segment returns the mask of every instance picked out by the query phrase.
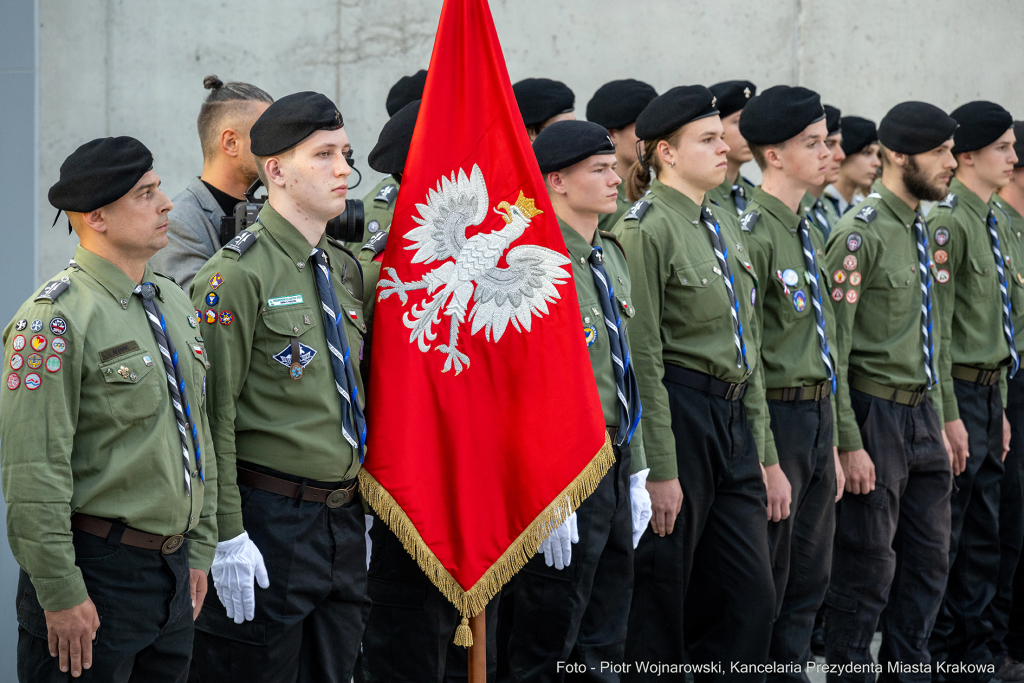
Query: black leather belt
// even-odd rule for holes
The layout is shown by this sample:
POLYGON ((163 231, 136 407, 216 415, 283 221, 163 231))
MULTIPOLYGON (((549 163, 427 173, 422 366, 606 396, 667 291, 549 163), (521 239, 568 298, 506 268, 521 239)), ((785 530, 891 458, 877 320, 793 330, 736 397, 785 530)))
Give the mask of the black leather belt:
POLYGON ((926 396, 926 388, 922 386, 912 391, 899 389, 880 384, 850 373, 850 387, 855 390, 883 400, 895 402, 895 403, 917 408, 926 396))
POLYGON ((747 382, 737 383, 728 383, 707 374, 691 370, 672 364, 666 363, 664 377, 668 381, 707 393, 731 401, 738 401, 744 397, 748 387, 747 382))
MULTIPOLYGON (((150 533, 126 527, 121 536, 120 542, 125 545, 151 550, 159 550, 166 555, 173 554, 184 544, 184 534, 165 536, 150 533)), ((78 513, 71 516, 71 527, 78 530, 103 539, 108 538, 114 526, 114 522, 90 515, 78 513)))
POLYGON ((989 386, 999 382, 1002 369, 986 370, 963 365, 952 364, 951 375, 953 379, 989 386))
POLYGON ((325 489, 317 488, 290 481, 237 466, 237 482, 248 486, 294 499, 301 497, 305 501, 324 503, 330 508, 339 508, 352 500, 357 490, 358 481, 354 479, 342 483, 338 489, 325 489))
POLYGON ((831 394, 831 382, 826 380, 818 385, 767 389, 765 393, 768 400, 789 401, 818 401, 831 394))

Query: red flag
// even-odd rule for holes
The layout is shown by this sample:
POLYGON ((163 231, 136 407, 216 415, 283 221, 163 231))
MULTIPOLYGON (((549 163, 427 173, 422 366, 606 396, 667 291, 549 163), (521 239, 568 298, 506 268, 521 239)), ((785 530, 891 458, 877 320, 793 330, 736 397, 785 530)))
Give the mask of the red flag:
MULTIPOLYGON (((374 323, 367 456, 360 480, 364 496, 440 590, 467 617, 476 614, 535 553, 540 542, 591 493, 614 461, 586 348, 569 258, 520 114, 486 0, 445 0, 421 105, 381 269, 374 323)), ((468 629, 461 626, 455 642, 464 644, 468 629)))

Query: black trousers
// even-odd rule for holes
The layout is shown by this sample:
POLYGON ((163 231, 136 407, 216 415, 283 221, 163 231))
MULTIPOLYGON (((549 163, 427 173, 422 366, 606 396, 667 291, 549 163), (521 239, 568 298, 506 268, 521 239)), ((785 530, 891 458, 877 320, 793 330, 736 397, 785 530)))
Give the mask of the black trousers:
POLYGON ((536 554, 513 579, 510 594, 512 600, 510 637, 507 647, 509 677, 500 681, 535 682, 574 680, 617 682, 620 676, 607 664, 622 663, 633 580, 632 524, 629 491, 630 452, 627 446, 617 453, 617 462, 604 476, 596 489, 576 511, 580 543, 572 545, 572 563, 561 570, 546 565, 542 554, 536 554), (575 666, 583 672, 567 675, 567 664, 575 666))
POLYGON ((1003 641, 1008 655, 1017 661, 1024 661, 1024 562, 1019 562, 1013 581, 1013 603, 1008 624, 1008 629, 1003 641))
MULTIPOLYGON (((244 527, 264 558, 270 582, 269 589, 256 588, 255 619, 238 624, 228 618, 211 581, 209 594, 196 625, 194 652, 196 674, 203 683, 227 681, 346 683, 350 682, 370 604, 367 596, 363 507, 358 496, 344 506, 332 509, 323 504, 296 500, 240 484, 244 527)), ((322 488, 337 488, 338 483, 307 480, 307 485, 322 488)), ((296 479, 266 468, 246 466, 280 478, 296 479)))
POLYGON ((1008 380, 1008 391, 1006 415, 1011 427, 1011 438, 1010 449, 1004 462, 1004 472, 1000 486, 999 523, 1000 555, 999 571, 995 595, 989 605, 987 618, 992 624, 993 634, 989 641, 989 649, 993 655, 1008 654, 1007 640, 1014 604, 1018 610, 1024 611, 1023 597, 1015 587, 1015 576, 1019 571, 1019 561, 1024 543, 1024 372, 1018 372, 1014 378, 1008 380))
MULTIPOLYGON (((635 552, 635 582, 628 627, 625 661, 680 664, 686 661, 686 644, 691 664, 703 670, 695 674, 695 680, 764 680, 764 676, 731 674, 729 663, 763 664, 767 661, 776 601, 768 550, 766 515, 766 492, 745 406, 739 401, 728 401, 666 380, 683 502, 673 533, 662 538, 650 531, 644 534, 635 552)), ((623 681, 683 681, 684 675, 639 673, 634 669, 623 675, 623 681)))
MULTIPOLYGON (((932 662, 927 643, 946 585, 949 545, 951 472, 936 412, 928 399, 915 408, 879 399, 851 389, 851 400, 865 448, 873 460, 876 474, 876 490, 859 496, 846 492, 838 504, 831 580, 826 597, 825 629, 826 661, 831 664, 871 664, 869 647, 880 618, 882 634, 879 662, 883 667, 882 680, 930 680, 930 675, 889 672, 889 663, 920 664, 932 662)), ((873 673, 829 675, 828 681, 874 681, 873 673)))
MULTIPOLYGON (((362 641, 362 675, 365 683, 454 683, 468 680, 468 649, 453 644, 454 633, 461 620, 459 612, 430 581, 388 527, 375 515, 371 531, 372 555, 368 578, 369 594, 373 602, 362 641)), ((495 598, 486 609, 488 679, 492 681, 496 663, 496 623, 498 603, 495 598)))
POLYGON ((28 575, 21 570, 17 592, 18 632, 18 678, 21 683, 45 683, 63 681, 141 682, 164 682, 183 683, 187 678, 192 649, 193 625, 189 577, 187 540, 174 554, 164 555, 158 550, 148 550, 122 545, 119 540, 126 527, 117 523, 107 540, 73 529, 76 565, 81 569, 88 593, 96 608, 101 623, 93 647, 92 668, 83 670, 80 678, 72 679, 70 672, 60 673, 58 659, 49 656, 45 616, 28 575))
MULTIPOLYGON (((818 401, 767 401, 780 465, 792 487, 791 513, 787 519, 768 523, 768 536, 776 594, 776 614, 769 651, 769 660, 781 664, 805 664, 810 658, 810 641, 815 615, 823 600, 828 586, 835 526, 836 473, 833 446, 834 429, 831 398, 818 401)), ((769 681, 805 681, 804 673, 768 674, 769 681)))
MULTIPOLYGON (((993 634, 992 624, 988 617, 988 606, 995 594, 1000 568, 999 512, 1000 484, 1004 470, 1002 459, 1002 401, 998 385, 986 386, 953 380, 961 418, 968 433, 970 455, 967 459, 965 471, 955 478, 951 506, 952 524, 949 555, 949 577, 943 605, 929 642, 933 661, 981 665, 992 663, 993 659, 987 645, 993 634)), ((946 678, 959 681, 988 681, 990 673, 946 678)))

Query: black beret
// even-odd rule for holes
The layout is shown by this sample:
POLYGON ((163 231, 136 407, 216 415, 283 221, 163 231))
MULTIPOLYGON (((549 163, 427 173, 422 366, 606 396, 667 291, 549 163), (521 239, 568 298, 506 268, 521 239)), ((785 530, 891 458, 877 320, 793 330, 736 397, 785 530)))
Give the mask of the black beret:
POLYGON ((878 138, 880 143, 893 152, 914 155, 933 150, 952 138, 957 127, 957 121, 935 106, 924 102, 909 101, 897 105, 888 112, 878 126, 878 138))
POLYGON ((1014 167, 1016 168, 1020 168, 1024 167, 1024 121, 1015 121, 1013 125, 1016 139, 1014 146, 1014 150, 1018 157, 1018 160, 1014 167))
POLYGON ((877 129, 873 122, 865 118, 854 116, 844 116, 841 120, 843 139, 841 145, 844 153, 848 156, 859 152, 869 145, 878 141, 877 129))
POLYGON ((635 133, 642 140, 654 140, 665 137, 686 124, 696 120, 718 114, 717 99, 709 89, 700 85, 674 87, 650 102, 637 119, 635 133))
POLYGON ((393 116, 412 101, 421 99, 425 85, 427 70, 421 70, 410 76, 404 76, 392 86, 387 96, 386 107, 389 116, 393 116))
POLYGON ((559 121, 545 128, 534 140, 533 147, 542 174, 561 170, 595 155, 604 154, 614 154, 615 148, 606 128, 593 122, 577 121, 559 121))
POLYGON ((562 113, 573 111, 575 102, 575 95, 563 82, 545 78, 528 78, 520 81, 512 86, 515 97, 526 127, 534 126, 562 113))
POLYGON ((949 114, 959 125, 954 134, 953 154, 975 151, 993 143, 1013 126, 1013 120, 1011 114, 998 104, 985 101, 976 101, 960 106, 949 114))
POLYGON ((417 119, 421 100, 414 100, 393 115, 385 124, 381 132, 377 143, 370 153, 368 159, 368 164, 372 169, 382 173, 395 174, 403 173, 417 119))
POLYGON ((822 119, 826 116, 818 94, 804 87, 794 87, 779 85, 768 89, 749 101, 740 120, 740 132, 749 144, 768 145, 782 143, 796 136, 810 125, 822 119))
POLYGON ((600 87, 588 103, 586 113, 588 121, 596 123, 609 130, 620 129, 634 123, 647 104, 657 96, 656 90, 649 84, 633 79, 611 81, 600 87))
POLYGON ((724 118, 744 108, 751 97, 755 96, 757 88, 753 83, 743 80, 734 80, 719 83, 708 87, 717 98, 717 104, 721 117, 724 118))
POLYGON ((60 179, 49 189, 48 198, 51 204, 59 210, 86 213, 110 204, 126 195, 145 174, 153 168, 153 155, 147 147, 135 138, 123 136, 96 139, 82 145, 66 159, 60 168, 60 179))
POLYGON ((265 157, 281 153, 300 143, 315 132, 321 130, 334 130, 343 126, 342 116, 334 103, 323 94, 306 91, 292 94, 281 98, 270 105, 250 128, 250 144, 252 153, 257 156, 265 157))
POLYGON ((841 132, 841 113, 839 109, 830 105, 823 105, 825 116, 827 131, 828 136, 841 132))

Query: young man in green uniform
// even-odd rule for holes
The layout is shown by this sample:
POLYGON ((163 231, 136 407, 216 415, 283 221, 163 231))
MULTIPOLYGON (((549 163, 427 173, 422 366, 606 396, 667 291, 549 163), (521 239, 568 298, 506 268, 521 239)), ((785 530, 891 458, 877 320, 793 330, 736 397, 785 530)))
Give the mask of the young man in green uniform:
MULTIPOLYGON (((641 162, 627 178, 631 196, 643 196, 614 228, 627 256, 635 314, 630 322, 633 357, 644 410, 644 449, 651 472, 646 486, 652 498, 652 533, 644 534, 635 552, 635 579, 626 646, 626 662, 683 662, 688 647, 690 661, 704 668, 699 681, 716 677, 715 662, 735 661, 757 665, 766 662, 775 602, 767 539, 762 459, 767 467, 777 462, 766 447, 768 429, 757 333, 751 309, 760 293, 758 279, 748 259, 744 235, 733 212, 707 203, 705 193, 724 182, 727 149, 714 95, 702 85, 673 88, 651 102, 637 120, 636 133, 645 142, 641 162)), ((659 680, 656 674, 632 670, 626 680, 659 680)))
MULTIPOLYGON (((1009 446, 1010 428, 1004 411, 1006 378, 1013 378, 1019 365, 1009 296, 1012 259, 998 236, 1010 232, 1006 215, 990 205, 991 196, 1009 182, 1016 159, 1011 114, 995 103, 978 101, 963 105, 950 114, 959 124, 954 136, 953 152, 959 164, 948 195, 929 212, 933 258, 937 266, 936 300, 942 321, 943 346, 939 366, 947 434, 955 455, 948 581, 944 603, 929 641, 933 661, 982 666, 994 662, 986 643, 992 635, 992 624, 985 614, 998 580, 1000 552, 998 514, 1003 463, 1009 446)), ((990 673, 966 672, 953 676, 957 680, 988 681, 990 673)))
POLYGON ((365 445, 364 390, 358 367, 365 329, 362 311, 363 283, 358 263, 348 251, 325 236, 326 222, 345 208, 350 148, 339 111, 326 96, 304 91, 278 99, 251 128, 252 148, 269 194, 256 223, 217 253, 195 278, 191 297, 200 314, 213 368, 209 378, 211 424, 221 473, 218 501, 219 541, 213 567, 214 589, 222 605, 214 604, 197 623, 195 658, 201 680, 296 681, 303 681, 346 680, 351 676, 370 603, 366 593, 365 522, 356 483, 365 445), (254 576, 263 590, 254 591, 254 576))
POLYGON ((725 179, 720 185, 710 190, 707 194, 709 200, 718 206, 734 209, 739 216, 743 213, 754 192, 755 185, 740 173, 742 165, 754 159, 749 147, 740 130, 740 119, 744 108, 750 99, 756 95, 757 88, 753 83, 743 80, 721 82, 709 87, 717 99, 717 104, 725 131, 725 142, 730 148, 726 156, 728 164, 725 179))
POLYGON ((564 120, 575 120, 574 108, 575 104, 575 96, 572 90, 562 82, 545 78, 526 78, 511 86, 531 141, 546 127, 557 121, 564 120))
MULTIPOLYGON (((927 671, 912 672, 931 663, 926 639, 939 608, 946 579, 949 532, 950 459, 943 440, 943 388, 937 381, 940 317, 933 301, 937 286, 928 256, 929 232, 920 211, 921 201, 942 198, 956 163, 950 152, 956 122, 936 107, 922 102, 905 102, 891 109, 877 130, 884 146, 883 177, 856 211, 849 211, 835 226, 826 251, 836 323, 838 447, 847 490, 838 505, 831 577, 825 600, 825 641, 828 664, 871 664, 870 644, 880 620, 882 633, 879 661, 891 678, 931 681, 927 671), (888 668, 901 663, 908 668, 897 674, 888 668)), ((854 681, 874 681, 874 673, 855 673, 854 681)), ((828 674, 829 681, 847 681, 852 675, 828 674)))
POLYGON ((216 543, 216 467, 205 408, 207 360, 188 299, 172 280, 154 273, 145 262, 167 243, 167 214, 173 205, 159 187, 150 150, 132 137, 96 139, 78 148, 61 166, 60 180, 48 191, 51 204, 65 212, 80 241, 71 264, 24 303, 3 333, 6 387, 0 390, 0 461, 10 546, 21 568, 17 597, 19 680, 25 683, 87 677, 105 681, 184 681, 188 673, 195 615, 202 608, 216 543))
MULTIPOLYGON (((655 89, 646 83, 632 79, 623 79, 607 83, 597 90, 587 105, 587 120, 605 127, 615 147, 616 166, 615 172, 622 180, 637 160, 637 144, 639 140, 635 133, 635 121, 646 105, 658 95, 655 89)), ((615 212, 599 215, 598 231, 609 231, 632 204, 626 195, 626 185, 623 181, 618 188, 615 212)))
POLYGON ((824 198, 831 201, 838 215, 842 216, 851 208, 861 201, 868 192, 862 192, 862 188, 870 188, 875 182, 881 164, 876 126, 872 121, 856 116, 842 116, 841 121, 842 138, 841 145, 845 158, 841 163, 837 179, 825 187, 824 198))
POLYGON ((807 218, 819 231, 823 239, 823 243, 827 242, 830 232, 838 222, 840 215, 833 204, 824 193, 826 187, 838 180, 841 166, 846 157, 842 144, 843 135, 842 131, 840 110, 829 105, 824 105, 826 126, 828 135, 824 143, 830 153, 823 181, 806 192, 801 203, 801 215, 807 218))
POLYGON ((772 673, 767 679, 804 681, 801 665, 807 662, 814 618, 827 590, 832 549, 839 468, 834 435, 835 327, 821 236, 808 219, 798 215, 801 200, 810 189, 820 186, 833 153, 826 145, 826 116, 817 93, 801 87, 776 86, 751 99, 739 127, 763 173, 762 185, 755 190, 741 221, 755 272, 768 281, 754 307, 761 336, 761 355, 774 443, 765 446, 777 451, 778 464, 767 466, 768 532, 776 594, 776 610, 769 659, 778 665, 794 665, 788 673, 772 673))
MULTIPOLYGON (((1010 449, 1004 462, 1006 470, 1001 481, 999 524, 1001 552, 999 582, 989 610, 994 633, 988 644, 996 660, 996 677, 1007 683, 1024 682, 1024 567, 1019 561, 1024 540, 1024 422, 1024 374, 1018 374, 1007 383, 1006 415, 1011 427, 1010 449)), ((1016 121, 1014 125, 1016 161, 1011 180, 991 199, 992 205, 1009 216, 1009 230, 1000 236, 1012 260, 1008 265, 1016 345, 1020 348, 1024 343, 1024 122, 1016 121)))

